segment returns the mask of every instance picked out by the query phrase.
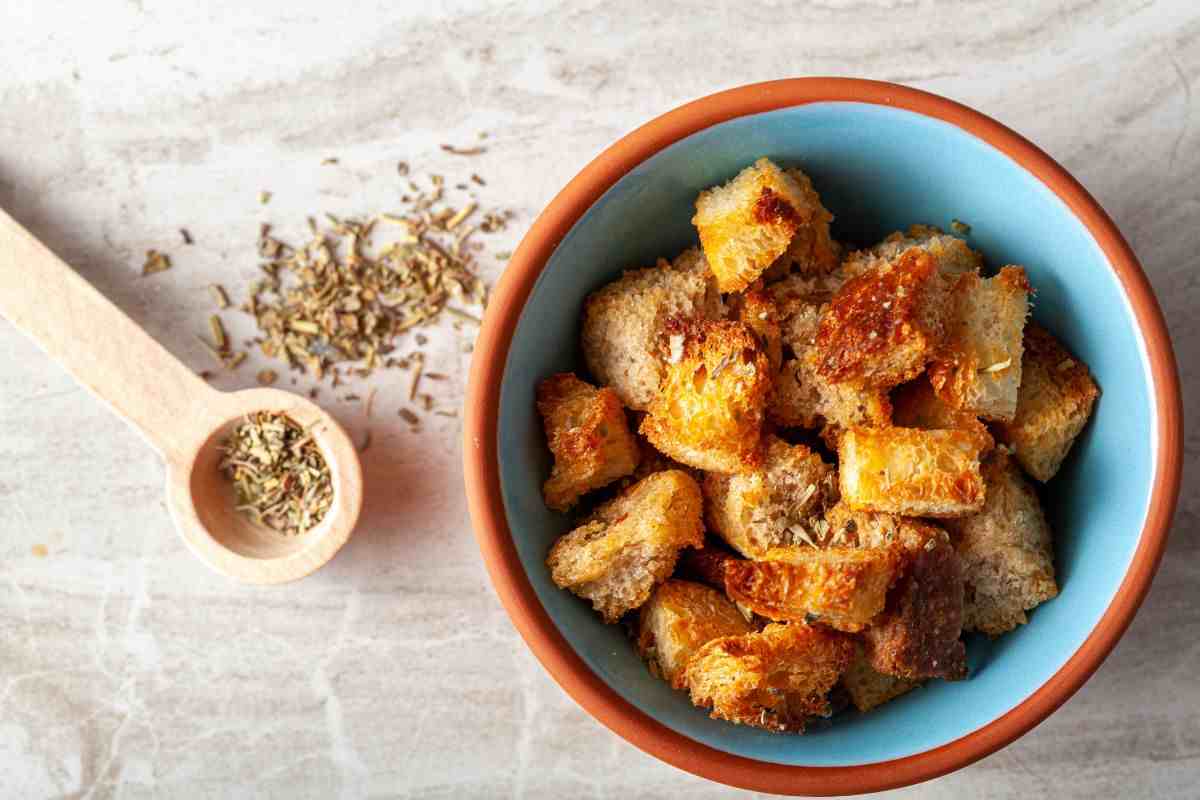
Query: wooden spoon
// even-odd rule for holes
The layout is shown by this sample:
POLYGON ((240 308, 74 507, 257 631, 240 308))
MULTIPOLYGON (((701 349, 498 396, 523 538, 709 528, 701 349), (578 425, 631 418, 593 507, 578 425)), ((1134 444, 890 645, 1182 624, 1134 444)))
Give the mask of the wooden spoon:
POLYGON ((211 568, 236 579, 253 583, 280 583, 304 577, 327 562, 349 538, 361 508, 362 486, 360 459, 350 439, 332 417, 308 400, 281 390, 263 388, 227 393, 215 390, 188 369, 7 214, 0 209, 0 313, 31 337, 77 380, 138 429, 166 460, 168 505, 177 528, 190 549, 211 568), (246 414, 257 411, 282 412, 305 428, 313 424, 314 438, 332 474, 334 502, 320 523, 302 534, 289 536, 256 524, 236 510, 232 485, 219 471, 220 443, 246 414))

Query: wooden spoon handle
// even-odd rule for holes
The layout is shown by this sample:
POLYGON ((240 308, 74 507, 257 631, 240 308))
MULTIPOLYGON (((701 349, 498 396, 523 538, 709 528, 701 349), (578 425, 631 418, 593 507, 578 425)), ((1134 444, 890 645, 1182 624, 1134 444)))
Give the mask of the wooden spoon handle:
POLYGON ((25 229, 0 208, 0 313, 32 338, 82 384, 134 425, 168 461, 183 462, 210 432, 223 396, 193 373, 25 229))

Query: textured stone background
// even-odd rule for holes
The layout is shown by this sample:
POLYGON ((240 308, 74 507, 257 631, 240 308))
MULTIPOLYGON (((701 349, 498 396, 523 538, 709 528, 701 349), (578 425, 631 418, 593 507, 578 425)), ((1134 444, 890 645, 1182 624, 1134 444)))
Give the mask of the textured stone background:
MULTIPOLYGON (((180 358, 200 370, 208 358, 194 338, 209 312, 208 281, 243 287, 255 272, 253 245, 260 220, 297 232, 314 209, 345 213, 386 209, 397 195, 396 159, 455 176, 477 169, 489 182, 481 197, 517 210, 517 222, 490 250, 509 249, 540 208, 583 164, 620 135, 678 103, 736 84, 790 75, 846 74, 900 81, 954 97, 993 115, 1039 143, 1084 182, 1112 214, 1144 262, 1170 320, 1192 413, 1199 352, 1200 121, 1191 101, 1200 73, 1200 11, 1192 2, 968 2, 832 0, 793 4, 610 2, 476 4, 335 3, 156 0, 6 0, 0 9, 0 201, 180 358), (488 154, 468 162, 439 153, 438 143, 468 141, 489 131, 488 154), (150 246, 173 253, 174 271, 140 279, 141 253, 150 246), (197 238, 190 249, 177 244, 181 224, 197 238), (269 207, 257 204, 259 189, 275 192, 269 207)), ((485 581, 462 501, 458 420, 442 419, 413 436, 393 415, 406 378, 382 375, 364 525, 334 564, 300 584, 266 590, 237 586, 210 573, 186 552, 169 524, 155 454, 12 328, 0 321, 0 704, 0 797, 87 797, 725 797, 736 793, 669 768, 627 745, 579 711, 526 652, 485 581)), ((1152 593, 1121 645, 1081 693, 1029 736, 969 769, 891 797, 1194 797, 1200 772, 1200 625, 1195 433, 1189 432, 1185 491, 1171 544, 1152 593)), ((440 388, 444 403, 459 402, 467 361, 460 334, 445 328, 429 344, 455 378, 440 388)), ((335 401, 330 407, 356 433, 363 432, 362 406, 335 401)), ((223 389, 250 385, 253 368, 219 380, 223 389)))

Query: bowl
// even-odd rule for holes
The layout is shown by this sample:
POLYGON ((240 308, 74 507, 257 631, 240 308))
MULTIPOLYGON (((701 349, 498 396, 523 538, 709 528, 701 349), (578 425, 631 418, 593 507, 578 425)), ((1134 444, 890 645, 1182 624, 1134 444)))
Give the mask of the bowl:
POLYGON ((1182 441, 1179 383, 1168 335, 1154 295, 1132 251, 1098 203, 1053 159, 1000 123, 950 100, 906 87, 855 79, 805 78, 751 85, 709 96, 666 113, 617 142, 581 171, 537 218, 496 288, 475 351, 467 402, 465 474, 473 526, 493 583, 515 625, 547 670, 582 707, 631 743, 678 768, 730 785, 774 793, 841 794, 874 791, 918 782, 964 766, 1009 743, 1041 721, 1074 693, 1114 647, 1142 601, 1162 553, 1179 489, 1182 441), (1090 366, 1102 392, 1092 419, 1042 498, 1053 530, 1061 594, 1030 614, 1030 623, 998 639, 968 637, 969 680, 935 683, 866 714, 847 712, 804 736, 778 735, 715 720, 647 671, 621 627, 604 625, 584 602, 552 585, 543 560, 552 541, 569 528, 568 518, 545 509, 540 490, 551 463, 534 405, 535 383, 552 372, 582 368, 577 336, 585 296, 628 269, 677 253, 697 240, 690 220, 696 194, 763 156, 804 168, 834 214, 836 238, 866 244, 917 221, 947 227, 954 218, 970 223, 969 243, 983 252, 990 266, 1024 264, 1037 293, 1032 314, 1090 366))

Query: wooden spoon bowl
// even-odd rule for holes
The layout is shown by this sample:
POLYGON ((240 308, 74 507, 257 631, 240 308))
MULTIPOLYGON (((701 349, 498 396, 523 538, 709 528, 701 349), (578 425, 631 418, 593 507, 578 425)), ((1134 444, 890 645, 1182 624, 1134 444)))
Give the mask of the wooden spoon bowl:
POLYGON ((303 577, 326 563, 350 537, 362 505, 361 463, 350 438, 332 417, 309 400, 281 390, 262 388, 226 393, 215 390, 177 360, 21 226, 0 209, 0 313, 24 331, 85 386, 138 429, 166 461, 168 503, 174 523, 190 549, 210 567, 233 578, 252 583, 280 583, 303 577), (222 443, 245 416, 262 411, 281 413, 313 432, 313 438, 331 472, 333 503, 318 525, 291 537, 257 524, 237 510, 232 483, 219 470, 222 443))

